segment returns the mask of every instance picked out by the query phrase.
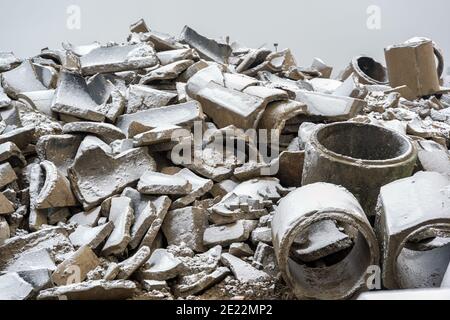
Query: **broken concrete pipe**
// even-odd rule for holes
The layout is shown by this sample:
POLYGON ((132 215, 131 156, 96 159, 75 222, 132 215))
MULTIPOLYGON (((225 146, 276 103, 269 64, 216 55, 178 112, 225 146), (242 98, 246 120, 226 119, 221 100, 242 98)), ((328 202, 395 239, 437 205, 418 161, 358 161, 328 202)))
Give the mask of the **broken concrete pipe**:
POLYGON ((357 76, 358 79, 361 84, 372 85, 389 85, 388 74, 387 69, 379 62, 370 57, 364 56, 358 56, 353 58, 348 67, 344 70, 340 76, 340 80, 344 81, 348 78, 353 74, 357 76))
POLYGON ((302 185, 318 182, 327 182, 343 186, 353 193, 360 202, 368 216, 373 216, 379 192, 381 186, 393 181, 410 176, 413 172, 417 157, 417 150, 411 141, 405 136, 389 129, 375 125, 352 122, 341 122, 320 127, 314 132, 306 146, 305 162, 302 179, 302 185))
POLYGON ((424 38, 414 38, 401 44, 395 45, 385 48, 385 54, 389 77, 390 86, 394 88, 406 85, 415 97, 421 97, 436 94, 441 92, 440 80, 443 70, 443 59, 439 49, 435 46, 431 40, 424 38))
POLYGON ((279 267, 284 279, 299 299, 343 299, 351 297, 354 293, 366 286, 367 271, 370 266, 378 264, 379 256, 378 244, 375 235, 363 210, 355 197, 348 191, 342 187, 326 183, 315 183, 295 190, 281 200, 276 210, 272 223, 273 242, 279 267))
POLYGON ((382 265, 382 274, 383 286, 389 289, 429 288, 438 287, 442 284, 445 273, 449 265, 450 259, 450 177, 434 172, 418 172, 414 176, 399 180, 386 185, 381 188, 377 213, 376 231, 381 243, 381 248, 383 252, 382 265))

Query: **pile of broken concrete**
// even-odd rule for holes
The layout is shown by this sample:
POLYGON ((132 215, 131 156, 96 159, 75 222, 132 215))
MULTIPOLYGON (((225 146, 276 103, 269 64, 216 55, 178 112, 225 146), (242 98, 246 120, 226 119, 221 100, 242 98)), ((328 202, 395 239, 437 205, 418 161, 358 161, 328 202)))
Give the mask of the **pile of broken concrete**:
MULTIPOLYGON (((149 29, 142 19, 131 26, 131 34, 124 44, 113 43, 78 46, 64 43, 61 49, 44 49, 36 56, 22 61, 10 53, 0 53, 0 191, 0 299, 118 299, 231 298, 254 299, 294 298, 294 294, 282 277, 272 239, 272 222, 279 200, 301 185, 306 146, 313 132, 325 124, 345 121, 383 126, 413 139, 419 153, 416 171, 434 171, 450 180, 450 96, 443 91, 419 97, 406 86, 391 86, 384 73, 366 76, 377 63, 368 57, 358 57, 337 79, 330 79, 332 68, 316 58, 310 67, 299 67, 290 50, 252 49, 235 42, 208 39, 186 26, 178 39, 149 29), (255 153, 256 157, 238 157, 238 147, 224 154, 217 152, 213 137, 225 137, 255 153), (266 147, 280 151, 269 154, 245 130, 276 130, 278 139, 267 142, 266 147), (194 161, 174 161, 173 153, 175 149, 191 150, 194 161), (194 131, 200 123, 200 132, 210 132, 201 137, 200 148, 196 148, 194 131)), ((348 249, 352 244, 334 224, 326 226, 339 244, 310 239, 308 257, 323 259, 324 246, 348 249)))

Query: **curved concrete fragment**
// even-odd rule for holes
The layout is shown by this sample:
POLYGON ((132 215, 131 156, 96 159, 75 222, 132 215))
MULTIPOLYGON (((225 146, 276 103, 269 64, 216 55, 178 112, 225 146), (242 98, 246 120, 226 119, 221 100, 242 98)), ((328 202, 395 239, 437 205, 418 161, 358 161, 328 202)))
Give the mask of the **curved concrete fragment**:
POLYGON ((38 195, 35 200, 36 209, 45 209, 63 207, 68 207, 77 205, 77 202, 71 190, 70 184, 67 178, 59 172, 55 164, 49 161, 44 161, 40 163, 42 168, 45 172, 44 184, 40 190, 38 195))
POLYGON ((183 127, 172 125, 161 125, 149 131, 135 135, 133 138, 133 144, 135 147, 144 146, 150 146, 152 145, 171 142, 173 137, 176 135, 176 139, 180 139, 186 137, 191 137, 191 133, 185 130, 181 130, 183 127))
POLYGON ((411 175, 417 159, 417 150, 407 137, 389 129, 374 125, 345 122, 323 126, 315 130, 306 146, 305 164, 303 170, 302 185, 318 182, 328 182, 343 186, 353 193, 359 200, 367 215, 373 216, 380 187, 388 183, 411 175))
POLYGON ((148 260, 142 267, 139 271, 137 276, 141 279, 150 280, 159 280, 159 281, 172 279, 179 275, 181 267, 181 261, 172 254, 165 249, 156 249, 152 254, 148 260))
POLYGON ((91 134, 97 136, 108 144, 116 140, 121 140, 126 138, 125 134, 119 129, 115 126, 111 124, 104 123, 90 122, 71 122, 73 123, 68 123, 63 126, 63 133, 69 134, 74 133, 80 133, 91 134))
POLYGON ((237 74, 225 72, 224 74, 223 72, 224 82, 224 87, 235 90, 240 91, 244 91, 248 88, 257 86, 259 82, 258 80, 248 76, 246 76, 242 74, 237 74))
POLYGON ((418 172, 414 176, 395 181, 382 187, 380 191, 376 228, 381 240, 381 247, 383 251, 383 265, 382 274, 383 284, 387 289, 439 287, 450 260, 450 246, 447 241, 450 234, 450 180, 448 176, 433 172, 418 172), (441 244, 439 240, 445 240, 441 244))
POLYGON ((324 94, 315 92, 297 91, 295 100, 307 105, 307 114, 311 116, 316 116, 327 120, 338 121, 342 120, 343 121, 353 118, 361 112, 366 105, 366 101, 347 97, 336 96, 329 94, 324 94))
POLYGON ((116 126, 129 136, 130 138, 136 135, 153 129, 162 125, 176 125, 180 126, 191 127, 195 121, 204 119, 201 105, 196 101, 190 101, 186 103, 147 110, 120 116, 117 121, 116 126))
POLYGON ((226 63, 231 55, 232 51, 231 47, 228 44, 220 43, 214 40, 205 37, 199 34, 194 30, 188 26, 185 26, 180 36, 180 41, 188 44, 197 51, 201 58, 219 63, 226 63))
POLYGON ((131 205, 131 199, 127 197, 117 197, 111 199, 111 208, 109 214, 109 221, 114 222, 114 230, 113 230, 101 251, 102 255, 106 256, 115 255, 121 255, 125 250, 131 239, 130 231, 134 218, 134 211, 131 205))
POLYGON ((100 107, 91 95, 89 88, 84 78, 78 73, 63 70, 60 74, 58 84, 51 108, 51 110, 60 113, 77 117, 78 118, 99 122, 104 121, 105 115, 101 113, 100 107))
POLYGON ((81 225, 78 226, 73 233, 70 234, 69 238, 72 243, 75 247, 89 246, 93 250, 97 249, 101 243, 103 243, 106 238, 110 235, 114 228, 114 224, 111 220, 105 224, 96 227, 92 227, 81 225))
POLYGON ((171 80, 175 79, 183 72, 194 63, 192 60, 180 60, 163 66, 151 71, 140 80, 140 84, 148 84, 154 81, 171 80))
POLYGON ((245 129, 256 128, 260 118, 265 109, 267 103, 261 98, 238 91, 226 88, 211 81, 207 86, 200 90, 197 95, 197 99, 202 105, 204 111, 214 122, 219 128, 222 128, 230 125, 234 125, 239 128, 245 129))
POLYGON ((170 92, 154 89, 148 86, 140 85, 130 85, 128 92, 128 97, 127 101, 126 113, 129 114, 150 109, 157 108, 165 106, 174 101, 177 96, 177 94, 170 92))
POLYGON ((17 98, 18 93, 24 92, 46 90, 49 88, 44 85, 42 77, 41 79, 38 72, 39 67, 34 64, 29 60, 26 60, 16 68, 6 72, 2 73, 2 86, 7 94, 12 97, 17 98))
POLYGON ((183 60, 198 60, 198 56, 195 50, 194 50, 190 48, 184 48, 182 49, 170 50, 159 52, 156 54, 159 60, 161 65, 168 65, 174 62, 180 61, 183 60))
POLYGON ((144 43, 138 43, 140 44, 107 46, 96 48, 80 58, 81 70, 84 75, 93 75, 99 73, 110 73, 147 68, 153 67, 159 63, 153 48, 149 45, 144 43))
POLYGON ((212 81, 213 82, 225 86, 225 81, 224 77, 223 72, 219 65, 213 64, 203 68, 199 70, 189 78, 186 88, 186 92, 189 96, 189 97, 193 99, 197 99, 197 94, 212 81))
POLYGON ((36 151, 41 161, 47 160, 55 164, 55 165, 60 172, 66 176, 67 176, 67 170, 72 164, 79 147, 82 141, 82 137, 77 135, 48 135, 40 138, 36 145, 36 151))
POLYGON ((127 186, 139 180, 143 173, 149 170, 155 170, 156 166, 154 160, 149 156, 145 150, 141 148, 128 150, 116 156, 108 154, 98 146, 87 149, 77 156, 72 166, 68 169, 69 175, 73 190, 78 199, 83 205, 86 210, 97 205, 102 201, 107 198, 122 191, 127 186))
POLYGON ((269 103, 264 111, 258 124, 258 129, 262 129, 271 130, 271 129, 278 130, 280 135, 285 128, 287 121, 294 118, 299 115, 306 114, 307 110, 306 104, 292 100, 286 100, 284 101, 277 101, 269 103))
POLYGON ((44 290, 39 293, 37 300, 58 300, 62 299, 69 300, 124 300, 130 298, 135 294, 137 287, 133 281, 123 280, 116 280, 112 281, 102 280, 92 280, 84 282, 66 285, 44 290))
MULTIPOLYGON (((278 263, 284 279, 298 298, 321 299, 342 299, 351 297, 355 292, 366 285, 366 271, 369 266, 378 265, 379 253, 378 245, 375 235, 363 210, 354 196, 342 187, 326 183, 315 183, 298 189, 292 192, 280 201, 272 221, 273 243, 278 263), (312 245, 316 248, 330 248, 329 244, 323 245, 323 237, 313 242, 309 232, 315 232, 312 226, 325 221, 336 221, 348 236, 352 238, 353 245, 350 250, 343 251, 341 255, 332 257, 333 259, 320 261, 318 265, 308 263, 299 259, 296 255, 297 248, 311 247, 307 251, 321 253, 317 249, 312 250, 312 245), (309 240, 304 239, 309 236, 309 240)), ((337 234, 338 238, 332 237, 331 244, 341 240, 341 234, 337 234)))
POLYGON ((192 186, 189 181, 181 177, 174 175, 169 175, 161 173, 156 172, 148 171, 140 178, 137 189, 140 192, 144 194, 155 195, 162 195, 166 194, 173 195, 185 195, 192 191, 192 186))
POLYGON ((117 276, 118 279, 122 279, 126 280, 131 277, 134 273, 136 271, 150 258, 151 252, 150 248, 146 246, 142 246, 134 255, 118 264, 120 270, 117 276))

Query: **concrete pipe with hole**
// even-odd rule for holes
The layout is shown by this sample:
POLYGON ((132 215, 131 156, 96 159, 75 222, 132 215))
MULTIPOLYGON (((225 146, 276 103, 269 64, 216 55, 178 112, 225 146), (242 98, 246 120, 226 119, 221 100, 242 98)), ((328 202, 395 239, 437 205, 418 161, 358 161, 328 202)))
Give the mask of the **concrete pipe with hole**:
POLYGON ((383 253, 382 262, 383 267, 382 276, 384 288, 393 289, 421 288, 438 287, 442 284, 445 274, 450 262, 450 177, 434 172, 418 172, 414 176, 396 181, 382 187, 377 208, 376 230, 380 240, 383 253))
POLYGON ((396 180, 410 176, 413 172, 417 157, 417 152, 415 147, 407 137, 389 129, 374 125, 350 122, 341 122, 320 127, 314 132, 306 146, 306 152, 302 180, 302 185, 318 182, 326 182, 341 185, 349 190, 358 199, 368 216, 373 216, 379 192, 381 186, 396 180))
POLYGON ((315 183, 295 190, 280 201, 272 221, 272 231, 274 247, 281 272, 284 279, 299 299, 345 299, 350 297, 356 292, 367 288, 368 267, 377 266, 379 259, 379 249, 375 235, 363 210, 355 197, 343 187, 326 183, 315 183))
POLYGON ((361 84, 372 85, 388 85, 389 83, 387 68, 385 67, 379 62, 370 57, 364 56, 357 56, 352 59, 349 65, 342 73, 339 77, 341 81, 345 81, 348 78, 353 74, 355 74, 361 84))

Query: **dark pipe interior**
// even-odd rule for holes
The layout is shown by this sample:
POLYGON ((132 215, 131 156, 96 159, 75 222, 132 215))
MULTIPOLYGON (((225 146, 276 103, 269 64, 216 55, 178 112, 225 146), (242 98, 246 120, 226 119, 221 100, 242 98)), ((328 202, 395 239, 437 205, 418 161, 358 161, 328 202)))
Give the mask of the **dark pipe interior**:
POLYGON ((331 126, 327 126, 319 130, 317 134, 318 142, 332 152, 356 159, 369 160, 386 160, 395 158, 400 156, 407 152, 409 145, 405 139, 395 132, 380 127, 369 125, 364 125, 353 123, 340 123, 331 126))
POLYGON ((371 78, 376 80, 380 82, 387 82, 388 78, 386 69, 382 65, 371 58, 367 57, 360 57, 357 62, 359 67, 362 72, 371 78))

